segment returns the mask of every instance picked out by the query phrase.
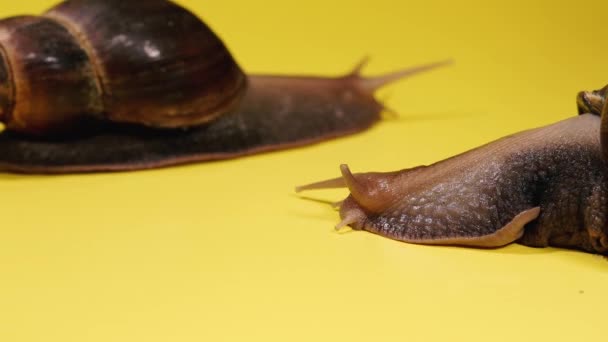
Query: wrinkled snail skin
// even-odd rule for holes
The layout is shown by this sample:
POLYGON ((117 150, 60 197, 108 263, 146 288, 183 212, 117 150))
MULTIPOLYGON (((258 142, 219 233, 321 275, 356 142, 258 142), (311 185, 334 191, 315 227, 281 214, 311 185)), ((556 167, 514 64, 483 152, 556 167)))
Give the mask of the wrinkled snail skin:
POLYGON ((96 122, 94 130, 81 137, 61 139, 43 139, 10 132, 0 135, 0 169, 16 172, 35 173, 53 173, 131 170, 161 167, 199 161, 215 160, 309 144, 360 131, 379 121, 383 106, 373 98, 371 91, 365 82, 377 79, 366 79, 352 74, 341 78, 287 77, 254 75, 249 77, 248 89, 236 110, 201 126, 177 130, 155 130, 133 125, 122 125, 105 122, 96 122))
POLYGON ((228 158, 308 144, 361 131, 378 121, 384 107, 373 98, 374 91, 384 85, 409 75, 445 64, 437 63, 370 78, 360 77, 361 64, 350 74, 336 78, 247 75, 243 72, 221 40, 195 16, 175 3, 164 0, 131 1, 117 0, 70 0, 59 3, 41 16, 21 16, 0 20, 0 120, 7 128, 0 138, 0 168, 4 171, 31 173, 59 173, 133 170, 228 158))
MULTIPOLYGON (((299 187, 298 191, 323 188, 348 186, 350 194, 340 205, 341 222, 337 229, 347 225, 355 229, 368 231, 390 238, 411 243, 484 247, 499 247, 514 242, 535 247, 554 246, 581 250, 599 254, 608 254, 608 167, 603 156, 600 141, 601 120, 596 109, 593 114, 584 114, 547 126, 515 134, 429 166, 386 173, 351 173, 346 165, 341 166, 343 177, 299 187)), ((606 115, 605 95, 600 95, 593 104, 603 106, 606 115)))

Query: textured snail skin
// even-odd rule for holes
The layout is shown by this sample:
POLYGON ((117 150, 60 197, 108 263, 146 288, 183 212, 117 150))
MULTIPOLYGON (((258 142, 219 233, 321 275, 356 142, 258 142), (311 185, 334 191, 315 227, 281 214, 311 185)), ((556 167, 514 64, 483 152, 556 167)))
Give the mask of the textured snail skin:
POLYGON ((365 230, 390 238, 410 243, 483 247, 498 247, 514 242, 535 247, 553 246, 583 250, 591 253, 608 254, 608 167, 602 153, 600 138, 605 129, 602 123, 608 113, 604 92, 579 93, 579 108, 583 112, 587 109, 591 112, 547 126, 515 134, 429 166, 425 166, 388 173, 362 173, 352 174, 346 165, 341 166, 343 177, 300 187, 299 191, 313 189, 348 186, 351 194, 340 204, 340 215, 343 219, 337 228, 348 225, 357 230, 365 230), (596 114, 603 107, 602 119, 596 114))
POLYGON ((165 0, 130 1, 120 0, 69 0, 60 3, 41 16, 22 16, 0 20, 0 121, 8 128, 0 137, 0 170, 29 173, 54 173, 134 170, 233 157, 308 144, 361 131, 379 120, 384 107, 372 97, 375 90, 397 79, 445 64, 439 63, 404 70, 373 78, 360 77, 361 64, 350 74, 335 78, 245 75, 218 37, 201 21, 182 7, 165 0))
POLYGON ((152 168, 198 161, 224 159, 254 153, 304 145, 363 130, 377 121, 383 108, 363 86, 365 80, 354 74, 341 78, 309 78, 262 76, 250 76, 248 89, 238 109, 203 126, 177 130, 151 130, 145 127, 98 122, 93 123, 83 136, 48 140, 10 132, 0 135, 0 168, 7 171, 45 173, 112 171, 152 168))

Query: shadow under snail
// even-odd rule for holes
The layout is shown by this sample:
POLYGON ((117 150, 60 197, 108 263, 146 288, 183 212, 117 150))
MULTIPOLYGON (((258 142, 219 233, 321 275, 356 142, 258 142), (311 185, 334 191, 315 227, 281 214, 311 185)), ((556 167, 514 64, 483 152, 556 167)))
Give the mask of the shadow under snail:
POLYGON ((580 115, 546 126, 514 134, 434 164, 391 172, 351 173, 347 165, 341 165, 342 177, 299 187, 295 191, 340 187, 348 187, 351 195, 338 204, 342 220, 336 228, 349 226, 356 230, 364 230, 401 241, 420 244, 474 246, 486 248, 499 247, 515 242, 534 247, 555 246, 608 255, 608 120, 607 87, 600 90, 579 93, 577 100, 580 115))
POLYGON ((0 21, 0 121, 6 127, 0 138, 0 170, 33 173, 53 173, 131 170, 226 158, 307 144, 361 131, 378 121, 384 106, 373 98, 374 91, 386 84, 406 76, 444 64, 438 63, 416 67, 372 78, 364 78, 359 74, 364 62, 349 75, 333 78, 253 75, 245 75, 220 39, 198 18, 177 4, 164 0, 131 1, 119 0, 69 0, 60 3, 41 16, 17 16, 0 21))

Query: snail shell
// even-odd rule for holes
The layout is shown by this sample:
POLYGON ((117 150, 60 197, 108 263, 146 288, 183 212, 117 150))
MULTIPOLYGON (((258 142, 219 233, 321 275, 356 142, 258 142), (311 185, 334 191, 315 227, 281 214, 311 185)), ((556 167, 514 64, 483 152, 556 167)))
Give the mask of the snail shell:
POLYGON ((234 109, 245 89, 246 78, 223 44, 207 26, 186 10, 170 2, 159 0, 141 2, 108 0, 100 1, 75 0, 63 2, 41 16, 21 16, 0 21, 0 43, 3 53, 0 69, 4 75, 1 94, 2 114, 0 118, 11 130, 34 134, 46 134, 72 126, 85 114, 118 122, 136 123, 156 127, 181 127, 201 124, 234 109))
POLYGON ((431 165, 385 173, 352 173, 346 165, 341 165, 342 177, 301 187, 297 191, 333 187, 348 187, 351 193, 340 205, 341 222, 338 227, 350 226, 355 229, 368 231, 394 239, 411 243, 484 247, 499 247, 514 242, 535 247, 555 246, 583 250, 591 253, 608 254, 608 138, 608 106, 606 102, 606 88, 596 91, 579 93, 578 102, 580 115, 551 125, 518 133, 431 165))
POLYGON ((0 169, 19 172, 74 172, 124 170, 158 167, 197 161, 226 158, 252 153, 301 145, 356 132, 368 127, 378 120, 384 107, 374 99, 373 92, 381 86, 404 76, 440 65, 439 63, 406 70, 375 78, 360 78, 359 69, 343 77, 331 78, 245 75, 220 39, 198 18, 180 6, 165 0, 130 1, 118 0, 69 0, 59 4, 41 16, 19 16, 0 21, 0 120, 8 129, 0 138, 0 169))

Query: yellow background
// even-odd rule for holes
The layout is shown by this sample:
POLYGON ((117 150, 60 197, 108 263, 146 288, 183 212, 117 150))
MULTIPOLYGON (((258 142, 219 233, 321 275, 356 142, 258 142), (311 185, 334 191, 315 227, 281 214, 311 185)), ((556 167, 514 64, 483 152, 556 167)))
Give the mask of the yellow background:
MULTIPOLYGON (((338 75, 350 69, 364 54, 373 59, 365 73, 370 75, 412 65, 453 57, 455 65, 398 83, 377 94, 401 116, 386 120, 366 133, 305 148, 227 161, 144 172, 53 177, 0 174, 0 341, 564 341, 605 338, 608 274, 608 261, 598 256, 555 249, 534 249, 513 245, 495 251, 408 245, 363 232, 337 233, 332 230, 339 217, 328 205, 299 198, 292 190, 295 185, 337 176, 339 163, 348 163, 354 171, 387 171, 433 162, 516 131, 554 122, 576 114, 575 97, 578 90, 599 88, 608 83, 607 2, 537 1, 357 1, 353 0, 269 1, 184 0, 180 2, 205 18, 226 42, 242 66, 250 72, 338 75)), ((42 12, 54 1, 3 1, 0 11, 1 16, 42 12)), ((315 199, 335 201, 347 196, 344 189, 305 194, 315 199)))

